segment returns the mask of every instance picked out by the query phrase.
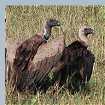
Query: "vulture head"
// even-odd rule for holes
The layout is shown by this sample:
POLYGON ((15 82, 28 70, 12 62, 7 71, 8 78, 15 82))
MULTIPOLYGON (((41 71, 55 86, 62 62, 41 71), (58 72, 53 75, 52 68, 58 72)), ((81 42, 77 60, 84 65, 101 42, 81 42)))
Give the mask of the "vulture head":
POLYGON ((94 29, 88 26, 82 26, 79 31, 79 33, 85 36, 88 36, 89 34, 94 35, 94 29))
POLYGON ((88 40, 87 36, 91 34, 92 35, 94 35, 94 29, 88 26, 82 26, 79 30, 79 38, 84 45, 84 46, 88 47, 88 40))
POLYGON ((44 39, 47 40, 48 40, 51 35, 51 29, 56 26, 60 26, 60 21, 59 21, 55 19, 48 19, 45 24, 43 31, 44 39))
POLYGON ((48 19, 46 23, 49 27, 60 26, 60 21, 59 21, 55 19, 48 19))

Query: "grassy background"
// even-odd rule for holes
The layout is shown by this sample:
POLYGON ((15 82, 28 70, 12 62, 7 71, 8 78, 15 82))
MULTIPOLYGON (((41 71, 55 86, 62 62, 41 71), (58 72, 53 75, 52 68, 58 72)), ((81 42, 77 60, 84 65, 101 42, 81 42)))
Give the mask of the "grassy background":
MULTIPOLYGON (((75 40, 77 39, 78 29, 83 25, 89 25, 95 28, 95 33, 94 37, 89 37, 89 42, 90 46, 89 49, 91 49, 95 55, 96 59, 93 72, 92 77, 86 90, 83 92, 78 93, 74 95, 72 95, 66 90, 61 88, 61 92, 57 91, 55 95, 51 94, 53 90, 54 89, 49 89, 47 93, 45 94, 40 94, 38 91, 37 95, 31 95, 27 93, 23 93, 21 94, 17 93, 13 94, 9 94, 10 89, 6 85, 6 104, 9 105, 105 105, 105 6, 100 6, 96 5, 98 6, 85 6, 87 7, 81 6, 7 6, 6 9, 6 35, 7 35, 6 39, 11 38, 12 38, 14 42, 15 39, 22 40, 24 40, 30 37, 36 33, 36 32, 40 32, 41 28, 42 28, 43 24, 47 18, 56 18, 60 20, 63 24, 62 27, 65 34, 66 42, 67 45, 71 43, 75 40)), ((60 28, 54 28, 53 31, 53 36, 50 38, 52 39, 62 34, 60 28)))

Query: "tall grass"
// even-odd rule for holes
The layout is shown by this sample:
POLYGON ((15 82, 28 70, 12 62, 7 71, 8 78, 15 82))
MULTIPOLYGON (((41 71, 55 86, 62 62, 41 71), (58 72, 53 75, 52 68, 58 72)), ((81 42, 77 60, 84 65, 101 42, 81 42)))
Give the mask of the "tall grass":
MULTIPOLYGON (((89 49, 91 49, 95 55, 95 59, 96 58, 93 72, 92 77, 89 83, 89 85, 84 92, 81 92, 74 95, 72 95, 67 91, 69 90, 62 89, 59 93, 59 89, 55 95, 52 95, 52 93, 53 89, 49 89, 46 94, 40 94, 38 91, 37 95, 31 95, 27 93, 21 93, 23 94, 17 93, 13 94, 9 94, 10 89, 6 85, 6 104, 9 105, 105 105, 105 6, 77 6, 45 6, 39 5, 41 6, 7 6, 6 9, 6 35, 7 35, 6 39, 11 38, 12 38, 14 42, 15 39, 22 40, 24 40, 30 37, 41 30, 43 24, 47 18, 55 18, 59 19, 62 23, 63 24, 62 26, 66 40, 66 45, 70 44, 71 43, 75 40, 77 40, 78 30, 82 25, 89 25, 95 28, 95 34, 93 37, 89 37, 89 45, 90 43, 89 49)), ((60 28, 53 29, 51 40, 59 35, 62 35, 62 30, 61 32, 60 28)))

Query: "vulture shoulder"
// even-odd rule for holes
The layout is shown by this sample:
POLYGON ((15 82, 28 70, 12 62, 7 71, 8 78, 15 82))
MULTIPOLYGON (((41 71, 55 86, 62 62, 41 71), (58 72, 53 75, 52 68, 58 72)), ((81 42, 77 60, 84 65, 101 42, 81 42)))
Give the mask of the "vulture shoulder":
POLYGON ((87 49, 87 47, 86 47, 81 43, 83 42, 81 42, 77 40, 78 41, 75 41, 65 48, 71 48, 69 49, 74 50, 82 48, 87 49))
POLYGON ((65 62, 66 65, 69 61, 70 64, 70 62, 75 60, 77 57, 82 56, 87 54, 87 47, 84 46, 81 42, 77 41, 76 41, 72 43, 66 47, 65 48, 63 52, 63 55, 61 59, 62 60, 65 62))

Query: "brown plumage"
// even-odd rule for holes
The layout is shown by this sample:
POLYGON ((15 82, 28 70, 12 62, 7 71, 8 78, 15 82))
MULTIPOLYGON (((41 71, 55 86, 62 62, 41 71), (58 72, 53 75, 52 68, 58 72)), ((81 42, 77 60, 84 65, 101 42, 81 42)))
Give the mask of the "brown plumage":
POLYGON ((30 64, 28 70, 29 74, 28 76, 27 83, 26 83, 31 90, 34 89, 35 91, 36 87, 38 89, 42 89, 40 90, 44 89, 45 92, 47 89, 51 84, 51 78, 49 78, 49 72, 50 74, 53 70, 51 69, 57 64, 61 57, 64 49, 64 39, 61 35, 60 37, 56 38, 49 42, 40 46, 38 50, 36 55, 35 55, 33 60, 30 64))
POLYGON ((15 86, 15 90, 16 89, 20 91, 22 91, 27 88, 26 80, 28 79, 24 79, 24 77, 28 77, 28 73, 27 75, 29 67, 29 66, 33 59, 36 54, 39 47, 41 45, 44 43, 46 43, 46 40, 48 40, 51 34, 51 31, 52 27, 57 26, 61 25, 60 24, 58 20, 52 19, 48 19, 50 20, 47 20, 41 33, 38 33, 29 39, 25 40, 16 50, 15 58, 13 62, 13 65, 14 73, 12 78, 11 81, 12 86, 15 86))
POLYGON ((55 72, 55 76, 54 79, 55 77, 54 83, 57 80, 59 80, 59 85, 61 86, 65 84, 66 84, 68 88, 74 90, 72 91, 76 91, 80 90, 80 87, 83 86, 90 80, 92 72, 95 59, 95 58, 91 51, 87 49, 88 47, 88 42, 87 38, 88 34, 93 34, 94 32, 92 28, 88 27, 84 26, 86 27, 82 27, 79 31, 79 37, 80 39, 76 41, 75 41, 69 45, 70 46, 65 47, 63 54, 63 55, 60 62, 63 62, 61 66, 63 67, 57 72, 55 72))

